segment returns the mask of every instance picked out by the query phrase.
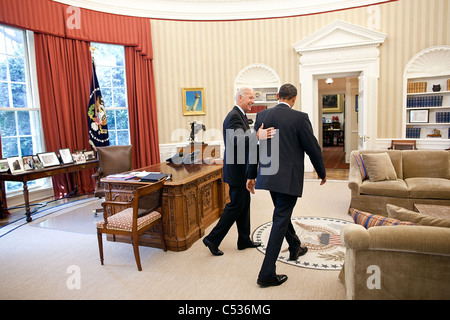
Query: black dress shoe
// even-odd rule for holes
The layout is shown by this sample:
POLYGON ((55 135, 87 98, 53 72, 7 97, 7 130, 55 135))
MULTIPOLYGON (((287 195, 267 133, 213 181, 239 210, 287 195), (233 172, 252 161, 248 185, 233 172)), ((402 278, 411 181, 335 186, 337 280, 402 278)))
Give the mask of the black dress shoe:
POLYGON ((298 258, 299 257, 307 253, 308 249, 307 247, 299 247, 297 251, 293 254, 292 252, 290 255, 289 260, 294 260, 295 262, 298 258))
POLYGON ((220 256, 224 254, 221 250, 219 250, 218 246, 215 245, 210 241, 205 238, 204 237, 203 242, 209 249, 213 255, 220 256))
POLYGON ((275 275, 277 276, 273 279, 269 280, 265 280, 259 279, 257 280, 257 284, 263 287, 276 286, 278 286, 285 282, 288 278, 286 275, 275 275))
POLYGON ((238 242, 238 250, 243 250, 247 248, 255 248, 261 246, 261 243, 255 242, 251 242, 244 244, 239 244, 238 242))

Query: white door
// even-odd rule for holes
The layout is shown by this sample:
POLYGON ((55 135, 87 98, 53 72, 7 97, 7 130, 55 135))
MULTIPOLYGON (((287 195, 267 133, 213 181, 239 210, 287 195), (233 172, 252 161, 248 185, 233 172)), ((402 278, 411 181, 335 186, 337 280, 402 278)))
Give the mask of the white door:
POLYGON ((367 143, 370 138, 367 133, 366 117, 367 113, 366 107, 365 86, 366 82, 363 75, 358 76, 359 83, 358 102, 358 150, 362 150, 367 149, 367 143))

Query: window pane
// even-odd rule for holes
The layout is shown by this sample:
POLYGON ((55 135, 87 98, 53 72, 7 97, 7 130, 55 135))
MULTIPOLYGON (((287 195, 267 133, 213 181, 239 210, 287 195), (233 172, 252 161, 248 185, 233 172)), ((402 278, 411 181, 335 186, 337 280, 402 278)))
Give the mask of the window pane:
POLYGON ((113 107, 125 108, 127 107, 127 103, 126 102, 127 96, 125 90, 125 88, 114 88, 113 99, 113 107))
POLYGON ((116 113, 116 125, 118 130, 121 129, 128 129, 128 110, 117 110, 116 113))
POLYGON ((17 134, 15 116, 15 112, 13 111, 0 111, 0 127, 2 139, 2 144, 5 144, 4 138, 7 137, 16 136, 17 134))
POLYGON ((10 81, 17 82, 25 82, 25 62, 24 58, 8 58, 10 77, 10 81))
POLYGON ((5 38, 6 48, 6 53, 10 55, 24 55, 24 35, 22 30, 4 27, 5 38))
POLYGON ((19 135, 31 135, 31 131, 30 112, 28 111, 21 111, 17 112, 19 127, 19 135))
POLYGON ((6 108, 10 107, 9 96, 8 83, 0 83, 0 107, 2 108, 6 108))
POLYGON ((99 85, 102 90, 102 94, 103 92, 103 88, 111 87, 112 86, 111 79, 111 69, 109 68, 99 66, 98 68, 96 64, 96 71, 99 84, 99 85))
POLYGON ((0 54, 0 81, 7 81, 7 59, 6 55, 4 55, 0 54))
POLYGON ((28 155, 32 155, 34 154, 33 149, 32 137, 21 137, 20 139, 21 155, 23 156, 28 155))
POLYGON ((119 130, 121 131, 117 131, 117 144, 120 145, 128 145, 130 143, 129 132, 125 130, 119 130))
POLYGON ((6 138, 2 137, 2 154, 4 158, 15 156, 18 156, 19 154, 18 142, 17 138, 6 138))
POLYGON ((112 71, 112 79, 113 87, 125 88, 125 72, 124 68, 120 68, 120 67, 118 68, 113 68, 112 71))
MULTIPOLYGON (((116 120, 115 114, 115 110, 109 110, 107 108, 106 113, 107 115, 108 129, 110 133, 109 134, 111 135, 111 131, 116 129, 115 119, 116 120)), ((111 140, 111 136, 110 137, 111 140)))
POLYGON ((23 108, 27 107, 27 101, 26 84, 21 84, 11 83, 11 88, 13 103, 13 107, 18 108, 23 108))

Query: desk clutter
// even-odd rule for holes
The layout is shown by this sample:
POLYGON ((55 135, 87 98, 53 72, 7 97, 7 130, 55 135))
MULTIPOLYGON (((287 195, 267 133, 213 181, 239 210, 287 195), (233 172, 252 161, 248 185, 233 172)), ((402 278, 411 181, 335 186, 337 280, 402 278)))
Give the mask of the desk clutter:
POLYGON ((112 174, 105 177, 105 179, 112 180, 122 180, 139 179, 139 182, 157 182, 163 180, 170 180, 172 176, 171 174, 167 174, 160 172, 148 172, 144 170, 144 171, 129 172, 127 173, 112 174))
POLYGON ((17 156, 0 159, 0 172, 6 172, 10 171, 12 174, 17 173, 21 173, 26 171, 37 170, 45 168, 67 164, 75 164, 84 163, 91 160, 95 160, 96 156, 93 150, 85 151, 87 150, 77 150, 72 153, 69 148, 58 149, 58 153, 54 152, 55 151, 39 153, 35 155, 17 156))

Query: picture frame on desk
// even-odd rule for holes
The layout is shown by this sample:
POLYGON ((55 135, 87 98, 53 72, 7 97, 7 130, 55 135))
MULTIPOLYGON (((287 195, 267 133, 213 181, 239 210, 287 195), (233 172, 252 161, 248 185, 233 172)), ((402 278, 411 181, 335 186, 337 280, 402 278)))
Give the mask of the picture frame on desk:
POLYGON ((40 158, 39 159, 43 165, 43 167, 48 167, 60 165, 60 162, 55 152, 46 152, 44 153, 39 153, 36 155, 40 158))
POLYGON ((85 151, 83 152, 85 156, 85 160, 87 161, 94 160, 96 159, 95 154, 96 153, 92 150, 88 151, 85 151))
POLYGON ((25 171, 23 165, 23 161, 21 157, 17 156, 13 157, 8 157, 7 159, 10 171, 14 174, 15 173, 20 173, 25 171))
POLYGON ((33 161, 35 170, 36 169, 43 169, 43 165, 38 156, 37 155, 33 155, 33 161))
POLYGON ((6 158, 2 158, 1 160, 0 158, 0 172, 7 172, 9 170, 9 166, 8 161, 6 158))
POLYGON ((82 152, 78 152, 80 153, 76 153, 72 154, 73 158, 75 162, 75 163, 79 164, 80 163, 85 163, 86 161, 86 157, 84 153, 82 152))
POLYGON ((58 152, 61 158, 62 163, 65 164, 69 164, 74 163, 74 161, 72 155, 72 154, 69 148, 62 148, 64 149, 59 149, 58 152))
POLYGON ((409 117, 409 123, 428 123, 429 121, 429 110, 427 109, 423 110, 410 110, 409 117))

